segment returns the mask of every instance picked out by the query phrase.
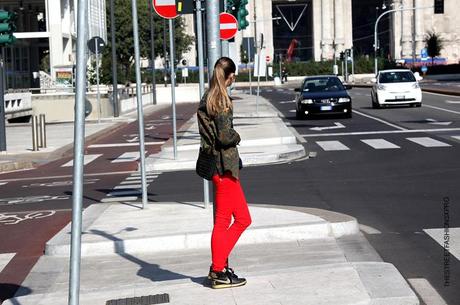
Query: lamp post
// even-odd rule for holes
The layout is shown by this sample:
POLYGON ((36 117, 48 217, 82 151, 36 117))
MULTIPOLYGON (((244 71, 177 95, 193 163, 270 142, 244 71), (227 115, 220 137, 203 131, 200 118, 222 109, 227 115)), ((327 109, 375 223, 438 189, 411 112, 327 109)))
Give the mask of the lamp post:
POLYGON ((377 32, 378 26, 379 21, 386 15, 395 12, 400 11, 404 11, 421 9, 425 9, 434 8, 434 6, 416 7, 405 8, 401 5, 400 8, 389 10, 385 12, 384 12, 377 18, 374 29, 374 53, 375 57, 374 62, 375 65, 374 70, 376 76, 378 72, 378 61, 377 57, 378 47, 378 36, 377 32))

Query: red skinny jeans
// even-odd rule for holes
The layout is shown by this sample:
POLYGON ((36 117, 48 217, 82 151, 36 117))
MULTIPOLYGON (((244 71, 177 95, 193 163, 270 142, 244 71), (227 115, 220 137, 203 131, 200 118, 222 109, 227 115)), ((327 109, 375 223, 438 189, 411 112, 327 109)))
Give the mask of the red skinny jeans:
POLYGON ((222 176, 214 175, 213 180, 215 191, 215 197, 214 201, 215 209, 215 220, 211 238, 212 264, 213 271, 222 271, 226 266, 228 257, 235 245, 241 235, 251 223, 251 218, 246 200, 240 184, 239 180, 233 177, 228 172, 222 176), (232 215, 235 220, 231 223, 232 215))

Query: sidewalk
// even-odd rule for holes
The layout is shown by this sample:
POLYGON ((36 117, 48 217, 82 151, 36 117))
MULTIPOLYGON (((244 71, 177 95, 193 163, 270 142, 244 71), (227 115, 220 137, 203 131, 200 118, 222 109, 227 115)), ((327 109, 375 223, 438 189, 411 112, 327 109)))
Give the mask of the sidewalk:
MULTIPOLYGON (((356 219, 345 215, 316 209, 290 210, 251 204, 252 225, 242 236, 230 260, 238 274, 249 279, 246 286, 232 289, 216 290, 211 289, 206 278, 210 263, 210 237, 212 225, 212 208, 204 209, 198 203, 150 203, 144 211, 136 204, 113 203, 93 205, 84 211, 80 297, 80 305, 102 305, 111 300, 169 293, 170 304, 231 304, 266 305, 277 304, 346 305, 380 304, 384 305, 419 304, 417 297, 394 266, 383 262, 359 231, 356 219)), ((68 296, 70 224, 47 243, 46 253, 35 266, 14 298, 4 301, 3 305, 66 305, 68 296)))
MULTIPOLYGON (((291 130, 287 127, 279 116, 277 110, 264 98, 260 96, 257 104, 255 95, 249 95, 236 91, 234 94, 234 128, 240 135, 242 140, 238 148, 244 166, 249 166, 282 162, 304 157, 306 154, 304 147, 298 144, 296 137, 291 130)), ((174 160, 173 149, 173 144, 172 139, 163 145, 160 153, 149 156, 146 160, 146 166, 148 171, 163 171, 194 170, 200 145, 200 138, 196 116, 193 116, 184 126, 182 130, 178 132, 177 145, 177 158, 174 160)))

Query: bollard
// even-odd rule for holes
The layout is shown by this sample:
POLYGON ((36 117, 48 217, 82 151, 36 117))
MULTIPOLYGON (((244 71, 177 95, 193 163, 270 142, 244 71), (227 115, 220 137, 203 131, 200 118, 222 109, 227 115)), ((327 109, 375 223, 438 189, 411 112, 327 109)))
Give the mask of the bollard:
POLYGON ((41 136, 40 133, 41 135, 40 127, 39 116, 35 116, 36 128, 36 132, 37 144, 38 148, 42 148, 41 136))
POLYGON ((33 151, 38 151, 38 141, 37 124, 37 118, 36 116, 32 116, 31 118, 32 132, 32 137, 33 151))
POLYGON ((40 132, 40 147, 45 148, 47 147, 46 134, 46 119, 45 114, 40 114, 39 118, 40 132))

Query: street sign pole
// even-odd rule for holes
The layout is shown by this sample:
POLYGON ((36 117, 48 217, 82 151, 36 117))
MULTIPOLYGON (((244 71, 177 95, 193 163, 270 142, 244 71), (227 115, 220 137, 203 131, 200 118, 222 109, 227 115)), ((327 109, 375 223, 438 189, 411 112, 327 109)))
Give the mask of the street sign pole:
MULTIPOLYGON (((252 74, 251 76, 252 71, 249 64, 250 63, 251 55, 250 37, 249 35, 247 38, 248 57, 248 61, 249 79, 249 92, 251 96, 252 94, 252 74)), ((248 29, 248 33, 250 33, 249 31, 248 29)))
POLYGON ((258 112, 258 101, 260 94, 260 61, 263 45, 264 41, 264 37, 262 33, 261 32, 260 44, 259 48, 257 62, 258 60, 257 67, 257 86, 256 105, 256 115, 258 112))
MULTIPOLYGON (((228 40, 224 40, 223 42, 222 40, 222 55, 226 57, 229 57, 229 44, 228 40)), ((223 11, 226 12, 227 4, 227 0, 224 0, 224 7, 223 11)))
POLYGON ((95 53, 96 59, 96 74, 97 92, 97 96, 98 114, 98 123, 100 123, 101 117, 101 111, 100 92, 100 87, 99 68, 99 41, 97 37, 96 36, 95 43, 95 47, 96 55, 95 53))
POLYGON ((86 77, 87 67, 87 54, 86 49, 87 29, 88 23, 87 21, 88 1, 78 1, 79 7, 77 21, 77 55, 75 107, 74 140, 74 156, 73 179, 72 206, 71 243, 69 287, 68 305, 79 305, 80 276, 81 246, 82 212, 83 186, 84 150, 85 120, 86 77))
POLYGON ((206 21, 207 33, 208 65, 208 73, 210 80, 213 72, 214 66, 217 61, 221 56, 221 47, 220 32, 219 1, 206 1, 206 21))
MULTIPOLYGON (((5 92, 4 85, 4 81, 3 79, 4 75, 3 71, 4 67, 3 62, 3 58, 1 54, 0 55, 0 153, 1 151, 5 151, 7 150, 6 145, 6 136, 5 115, 5 105, 4 96, 5 92)), ((3 49, 3 47, 0 48, 3 49)))
POLYGON ((174 31, 174 26, 173 19, 169 19, 170 53, 170 67, 171 89, 172 104, 173 124, 173 141, 174 159, 177 159, 177 140, 176 119, 176 110, 175 87, 176 83, 175 74, 175 62, 174 31))
POLYGON ((155 28, 155 24, 153 11, 152 2, 151 0, 148 0, 150 4, 149 3, 150 13, 150 21, 151 41, 151 51, 152 71, 152 104, 157 104, 156 85, 156 80, 155 61, 155 57, 156 59, 155 52, 155 42, 154 44, 155 38, 155 34, 154 32, 155 28))
POLYGON ((145 141, 144 130, 144 122, 143 107, 142 98, 141 83, 140 60, 139 33, 138 26, 137 0, 132 0, 132 8, 133 30, 134 41, 135 59, 136 85, 137 109, 139 128, 139 141, 140 161, 140 165, 142 193, 142 208, 144 209, 147 202, 147 187, 146 178, 145 155, 145 146, 144 139, 145 141))
MULTIPOLYGON (((202 13, 201 0, 196 0, 196 12, 197 34, 198 60, 199 64, 199 88, 200 100, 202 99, 205 91, 204 61, 203 38, 202 17, 202 13)), ((204 204, 206 210, 209 206, 210 199, 209 188, 209 183, 207 179, 203 179, 204 204)))
POLYGON ((114 4, 114 0, 110 0, 111 11, 110 15, 111 25, 111 30, 112 64, 112 87, 113 101, 114 117, 119 117, 118 90, 117 64, 116 47, 115 27, 114 4))

